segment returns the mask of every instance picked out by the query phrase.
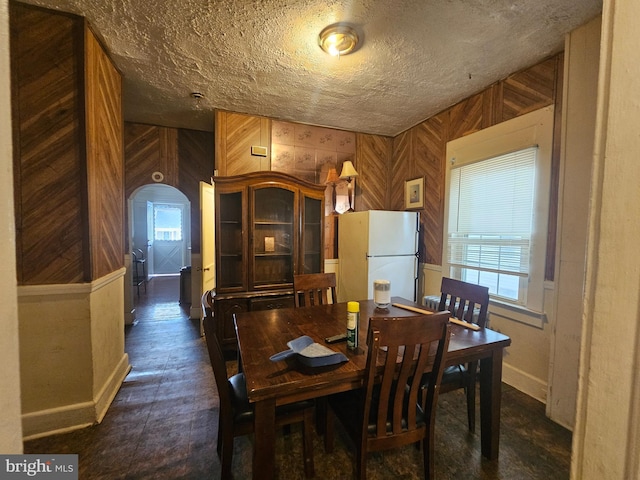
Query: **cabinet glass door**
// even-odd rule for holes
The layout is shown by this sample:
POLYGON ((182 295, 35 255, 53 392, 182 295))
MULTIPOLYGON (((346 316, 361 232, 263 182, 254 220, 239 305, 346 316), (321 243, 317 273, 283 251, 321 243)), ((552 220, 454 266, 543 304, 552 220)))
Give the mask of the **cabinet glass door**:
POLYGON ((243 254, 242 221, 243 223, 242 192, 219 194, 217 205, 218 222, 217 229, 218 240, 217 247, 219 251, 219 268, 217 276, 216 285, 219 290, 244 288, 244 273, 246 269, 243 254))
POLYGON ((303 203, 304 203, 302 241, 301 240, 302 250, 301 256, 302 266, 302 273, 319 273, 323 271, 322 266, 322 213, 322 200, 304 196, 303 203))
POLYGON ((253 209, 253 262, 253 288, 267 288, 271 286, 293 283, 293 265, 295 237, 294 238, 295 193, 287 189, 275 187, 254 188, 253 209))

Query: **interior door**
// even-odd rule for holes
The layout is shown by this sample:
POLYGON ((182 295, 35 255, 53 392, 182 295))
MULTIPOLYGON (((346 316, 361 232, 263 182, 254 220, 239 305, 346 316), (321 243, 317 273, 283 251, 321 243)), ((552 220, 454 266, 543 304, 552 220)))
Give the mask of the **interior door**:
POLYGON ((155 273, 153 269, 153 243, 154 235, 153 226, 154 222, 153 217, 153 202, 147 200, 146 205, 146 236, 145 241, 146 247, 141 247, 145 253, 147 260, 147 264, 149 271, 146 273, 149 275, 155 273))
POLYGON ((184 204, 180 204, 159 202, 154 203, 154 232, 153 255, 153 270, 155 274, 176 274, 180 273, 182 267, 186 265, 186 244, 184 236, 185 228, 185 219, 187 212, 184 204))
POLYGON ((213 185, 200 181, 201 235, 202 283, 201 286, 201 293, 215 288, 215 222, 215 190, 213 185))

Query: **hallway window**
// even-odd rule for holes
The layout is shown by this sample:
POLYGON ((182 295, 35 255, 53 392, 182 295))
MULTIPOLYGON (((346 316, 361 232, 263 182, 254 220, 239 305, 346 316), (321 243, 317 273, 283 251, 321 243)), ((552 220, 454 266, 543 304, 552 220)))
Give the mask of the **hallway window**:
POLYGON ((167 204, 154 204, 154 239, 157 241, 182 241, 182 208, 179 206, 167 204))

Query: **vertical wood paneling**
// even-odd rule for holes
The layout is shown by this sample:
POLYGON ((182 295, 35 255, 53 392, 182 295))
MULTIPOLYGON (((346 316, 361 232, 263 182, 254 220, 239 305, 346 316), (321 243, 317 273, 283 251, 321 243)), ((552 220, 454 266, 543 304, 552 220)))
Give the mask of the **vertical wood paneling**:
POLYGON ((415 132, 414 154, 416 158, 415 167, 416 176, 421 176, 425 178, 425 191, 424 208, 421 212, 421 241, 420 257, 422 262, 433 264, 442 264, 442 243, 444 212, 444 196, 446 137, 450 115, 442 113, 413 128, 415 132))
POLYGON ((216 146, 215 150, 216 160, 216 167, 219 176, 231 176, 263 170, 269 170, 269 164, 268 160, 270 153, 271 120, 266 118, 230 112, 216 111, 216 146), (251 146, 267 146, 267 157, 251 156, 251 146))
POLYGON ((393 210, 404 210, 404 184, 405 180, 412 178, 412 173, 414 157, 412 153, 413 136, 414 129, 410 129, 393 138, 393 155, 391 163, 391 187, 389 208, 393 210))
POLYGON ((502 94, 503 112, 501 121, 505 121, 552 104, 554 103, 556 68, 556 56, 513 75, 504 80, 502 94))
POLYGON ((389 202, 389 193, 390 189, 389 174, 393 144, 392 138, 374 135, 357 134, 357 154, 356 169, 359 174, 357 181, 357 192, 358 196, 355 203, 357 211, 376 209, 381 210, 386 209, 389 202))
MULTIPOLYGON (((213 134, 209 132, 163 127, 126 122, 124 127, 125 173, 125 193, 127 200, 139 187, 155 183, 151 177, 154 172, 158 171, 165 175, 162 184, 173 186, 183 192, 190 202, 191 236, 191 253, 200 253, 200 210, 199 181, 209 182, 213 173, 214 156, 213 134)), ((128 225, 127 219, 124 225, 128 225)))
POLYGON ((484 129, 497 123, 496 119, 502 117, 501 108, 500 111, 496 111, 496 106, 501 103, 501 94, 502 90, 500 84, 494 84, 482 92, 482 124, 481 128, 484 129))
POLYGON ((124 168, 122 136, 123 132, 121 96, 121 77, 89 28, 86 28, 85 41, 86 57, 86 100, 87 172, 90 246, 91 256, 91 280, 97 279, 117 270, 123 266, 124 242, 123 238, 124 210, 124 168))
MULTIPOLYGON (((556 122, 554 136, 553 167, 556 171, 560 148, 560 120, 563 56, 560 54, 513 75, 462 101, 393 138, 392 171, 394 175, 391 183, 390 208, 403 209, 404 180, 421 176, 425 176, 425 207, 421 211, 422 228, 420 253, 422 262, 442 265, 446 142, 555 103, 556 122)), ((552 280, 554 275, 555 239, 555 227, 557 219, 557 172, 552 172, 553 182, 549 215, 549 232, 547 242, 546 279, 552 280)))
POLYGON ((200 201, 199 182, 203 181, 208 183, 213 173, 214 154, 213 149, 213 135, 209 132, 180 129, 178 133, 178 156, 179 188, 189 199, 191 203, 191 253, 197 253, 201 252, 201 236, 200 201))
POLYGON ((482 129, 483 107, 483 94, 477 94, 462 101, 450 108, 449 112, 450 118, 450 126, 449 141, 478 131, 482 129))
POLYGON ((117 270, 123 263, 123 174, 121 78, 83 18, 11 2, 11 8, 13 91, 15 137, 19 146, 16 150, 15 163, 16 202, 19 206, 16 211, 19 278, 20 284, 38 284, 87 282, 117 270))
POLYGON ((124 132, 125 170, 125 195, 128 199, 134 191, 141 186, 154 183, 152 176, 154 172, 160 172, 164 176, 162 183, 176 187, 178 186, 177 137, 177 130, 171 128, 125 122, 124 132))
POLYGON ((83 23, 78 16, 52 14, 48 11, 11 2, 10 7, 11 32, 12 92, 14 137, 17 141, 14 148, 14 179, 15 183, 17 271, 18 283, 25 285, 83 282, 90 276, 85 271, 85 260, 89 257, 85 231, 87 219, 84 203, 85 195, 84 134, 81 121, 83 104, 81 51, 83 23))

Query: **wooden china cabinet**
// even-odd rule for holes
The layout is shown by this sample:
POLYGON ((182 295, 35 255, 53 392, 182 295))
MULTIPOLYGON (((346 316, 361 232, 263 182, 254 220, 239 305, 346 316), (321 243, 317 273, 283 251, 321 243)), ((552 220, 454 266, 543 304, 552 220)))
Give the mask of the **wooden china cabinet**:
POLYGON ((219 338, 224 349, 237 349, 237 343, 233 318, 234 313, 247 311, 293 307, 293 274, 322 272, 324 267, 323 248, 324 196, 325 186, 311 183, 283 173, 268 171, 235 176, 214 177, 216 203, 215 208, 216 286, 214 300, 214 310, 219 338))

